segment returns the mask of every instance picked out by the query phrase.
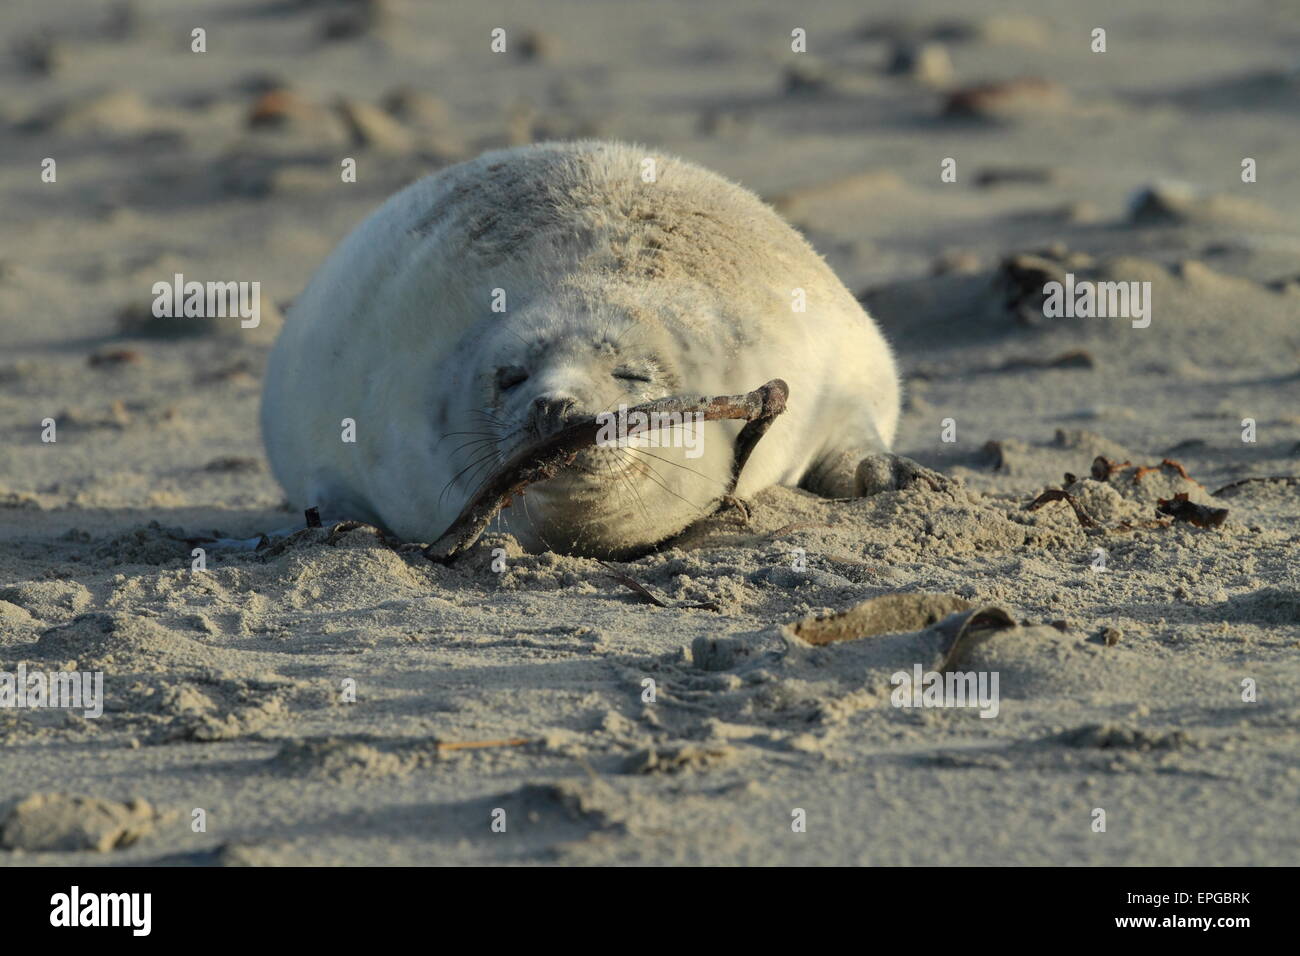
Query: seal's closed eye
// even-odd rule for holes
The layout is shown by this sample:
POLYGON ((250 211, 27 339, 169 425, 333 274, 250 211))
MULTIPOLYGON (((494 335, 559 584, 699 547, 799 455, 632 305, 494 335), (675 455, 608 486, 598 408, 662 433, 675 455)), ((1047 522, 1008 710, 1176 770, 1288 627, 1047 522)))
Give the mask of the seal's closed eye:
POLYGON ((528 379, 529 375, 527 370, 519 366, 507 366, 496 369, 496 383, 498 388, 503 391, 511 390, 528 379))
POLYGON ((652 369, 645 367, 620 366, 612 371, 613 378, 630 381, 647 382, 653 381, 652 369))

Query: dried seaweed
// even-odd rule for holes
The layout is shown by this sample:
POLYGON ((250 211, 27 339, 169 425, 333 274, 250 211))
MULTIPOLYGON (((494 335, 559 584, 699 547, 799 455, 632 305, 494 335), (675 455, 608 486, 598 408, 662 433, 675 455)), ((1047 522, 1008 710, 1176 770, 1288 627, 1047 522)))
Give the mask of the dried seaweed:
POLYGON ((1096 527, 1096 523, 1083 509, 1072 495, 1060 489, 1049 489, 1043 492, 1028 505, 1026 510, 1037 510, 1045 504, 1057 500, 1063 500, 1069 503, 1075 514, 1081 526, 1088 528, 1096 527))
POLYGON ((1188 493, 1180 493, 1171 499, 1158 499, 1157 512, 1171 517, 1178 521, 1184 521, 1203 528, 1219 527, 1223 524, 1228 514, 1228 508, 1214 508, 1189 501, 1188 493))

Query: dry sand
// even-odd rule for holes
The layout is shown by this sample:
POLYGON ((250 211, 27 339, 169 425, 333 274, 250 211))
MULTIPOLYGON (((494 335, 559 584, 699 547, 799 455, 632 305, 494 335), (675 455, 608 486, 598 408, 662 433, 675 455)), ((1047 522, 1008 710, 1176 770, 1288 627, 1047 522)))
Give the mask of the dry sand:
POLYGON ((1300 22, 1283 2, 914 3, 711 3, 225 3, 141 2, 128 7, 45 0, 6 4, 0 23, 20 54, 4 62, 0 108, 0 669, 103 670, 107 710, 96 720, 53 710, 0 710, 0 863, 240 864, 696 863, 811 864, 1292 864, 1299 861, 1300 483, 1238 480, 1300 474, 1300 22), (897 450, 953 479, 844 503, 779 488, 754 500, 748 526, 733 513, 709 519, 657 554, 618 568, 672 604, 714 602, 717 611, 646 605, 594 560, 524 553, 496 534, 451 568, 387 546, 366 530, 309 532, 263 553, 210 551, 207 572, 191 572, 191 538, 251 535, 295 522, 267 470, 256 427, 261 369, 279 317, 242 331, 234 319, 184 327, 148 319, 152 283, 172 277, 261 281, 264 301, 287 304, 342 235, 395 188, 446 163, 507 143, 580 135, 645 142, 715 168, 777 204, 876 315, 899 350, 909 395, 897 450), (889 674, 938 661, 942 642, 923 620, 886 619, 885 633, 815 648, 781 625, 895 594, 942 594, 1004 609, 1016 624, 962 650, 961 667, 1000 673, 1000 713, 891 707, 889 674), (1151 282, 1152 320, 1044 318, 1036 294, 1065 271, 1084 279, 1151 282), (1179 493, 1229 513, 1217 528, 1157 518, 1157 502, 1179 493), (1087 528, 1064 501, 1025 507, 1068 473, 1087 528), (518 739, 521 746, 455 750, 440 743, 518 739), (1099 481, 1089 476, 1096 457, 1132 463, 1099 481), (508 29, 509 53, 489 53, 489 30, 508 29), (791 28, 808 30, 809 53, 790 53, 791 28), (357 158, 358 182, 339 182, 341 157, 357 158), (206 27, 208 53, 188 51, 194 26, 206 27), (1089 52, 1094 26, 1108 29, 1108 52, 1089 52), (57 159, 57 183, 39 180, 42 158, 57 159), (1241 182, 1242 157, 1258 161, 1258 182, 1241 182), (939 181, 944 157, 957 159, 957 183, 939 181), (44 418, 57 421, 57 443, 40 441, 44 418), (503 574, 489 567, 493 547, 509 554, 503 574), (506 810, 507 832, 490 831, 493 809, 506 810), (1047 81, 970 90, 1023 76, 1047 81))

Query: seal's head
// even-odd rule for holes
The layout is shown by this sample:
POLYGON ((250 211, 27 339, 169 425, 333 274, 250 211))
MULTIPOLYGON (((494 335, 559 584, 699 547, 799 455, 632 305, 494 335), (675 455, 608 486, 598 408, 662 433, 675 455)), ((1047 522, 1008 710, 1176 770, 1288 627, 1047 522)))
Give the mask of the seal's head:
MULTIPOLYGON (((569 423, 605 414, 617 433, 620 410, 684 391, 679 349, 666 325, 631 319, 613 308, 597 314, 537 306, 487 325, 473 345, 474 390, 481 402, 469 442, 461 442, 457 462, 461 494, 470 494, 484 477, 520 451, 537 444, 569 423)), ((503 514, 503 524, 527 547, 614 557, 675 534, 700 517, 726 489, 731 445, 722 426, 709 425, 709 443, 719 445, 709 455, 702 424, 677 420, 628 439, 598 442, 555 478, 534 485, 503 514)))
POLYGON ((587 418, 624 404, 630 406, 675 393, 680 383, 667 343, 657 341, 646 327, 615 320, 598 323, 574 317, 555 317, 533 322, 526 317, 502 323, 495 331, 485 354, 482 372, 486 403, 498 418, 512 425, 515 440, 502 450, 511 451, 543 439, 576 418, 587 418))

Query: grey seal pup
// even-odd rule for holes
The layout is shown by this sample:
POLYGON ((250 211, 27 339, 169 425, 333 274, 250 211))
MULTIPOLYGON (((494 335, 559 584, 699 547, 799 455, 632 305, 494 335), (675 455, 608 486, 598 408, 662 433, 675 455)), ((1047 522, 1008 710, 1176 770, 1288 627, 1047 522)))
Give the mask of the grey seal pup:
MULTIPOLYGON (((737 394, 779 377, 789 384, 788 408, 756 447, 733 492, 743 499, 776 484, 799 486, 829 497, 858 496, 880 471, 898 424, 901 386, 892 353, 875 323, 806 241, 753 193, 695 164, 628 144, 580 142, 541 144, 492 152, 419 180, 394 195, 350 233, 322 265, 292 307, 268 363, 261 413, 264 441, 274 474, 296 507, 318 507, 325 518, 366 520, 407 541, 434 541, 455 518, 486 474, 518 450, 573 420, 667 396, 737 394)), ((497 520, 528 549, 617 557, 663 542, 711 511, 728 492, 736 421, 660 429, 655 441, 593 448, 557 477, 532 486, 497 520)))

